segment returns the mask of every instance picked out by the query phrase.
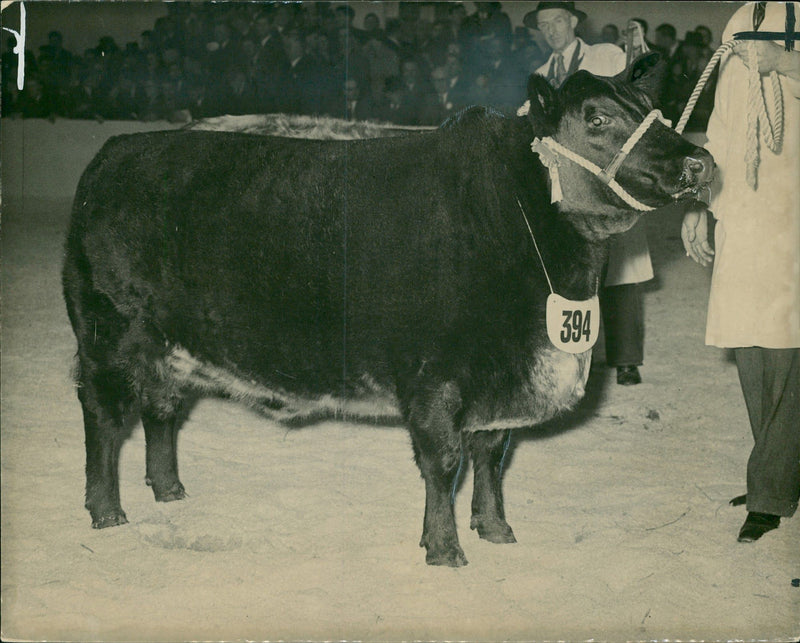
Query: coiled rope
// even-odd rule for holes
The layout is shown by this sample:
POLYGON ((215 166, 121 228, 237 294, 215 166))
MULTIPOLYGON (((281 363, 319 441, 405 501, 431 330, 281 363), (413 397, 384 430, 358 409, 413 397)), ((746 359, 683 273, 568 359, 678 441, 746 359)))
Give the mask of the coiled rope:
POLYGON ((738 46, 748 46, 748 77, 747 144, 745 156, 746 170, 746 180, 749 186, 755 190, 757 186, 757 170, 760 163, 759 148, 759 133, 761 141, 775 154, 780 154, 783 142, 784 119, 784 110, 782 90, 777 72, 773 71, 769 73, 774 99, 775 108, 774 123, 770 117, 766 105, 761 76, 758 69, 757 41, 752 40, 746 41, 729 40, 722 44, 712 56, 698 81, 675 128, 677 134, 682 134, 693 110, 712 72, 722 56, 738 46))

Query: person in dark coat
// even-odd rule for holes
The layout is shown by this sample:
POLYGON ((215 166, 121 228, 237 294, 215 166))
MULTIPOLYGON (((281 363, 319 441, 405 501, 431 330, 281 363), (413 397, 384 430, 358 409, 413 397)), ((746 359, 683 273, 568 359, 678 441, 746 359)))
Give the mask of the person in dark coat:
POLYGON ((418 125, 420 122, 420 113, 412 111, 412 105, 408 102, 404 100, 406 92, 406 87, 402 79, 398 76, 393 76, 386 79, 383 100, 378 109, 378 116, 379 120, 400 125, 418 125))
POLYGON ((255 29, 258 39, 258 48, 253 62, 256 78, 256 89, 261 106, 261 112, 267 113, 281 111, 285 106, 285 99, 288 80, 289 62, 282 43, 280 34, 273 28, 271 15, 268 10, 263 10, 257 17, 255 23, 255 29))
POLYGON ((336 111, 332 115, 352 121, 362 121, 375 119, 378 115, 377 109, 370 95, 369 91, 360 87, 356 78, 352 77, 345 80, 343 88, 343 97, 341 109, 336 111))
POLYGON ((448 72, 445 66, 435 67, 431 74, 431 81, 433 92, 428 97, 423 108, 421 119, 422 124, 427 125, 439 125, 456 112, 457 108, 450 95, 450 86, 448 72))
POLYGON ((307 114, 322 114, 330 100, 328 86, 330 82, 326 77, 326 71, 318 58, 309 52, 304 34, 300 29, 294 28, 287 31, 284 38, 287 56, 289 61, 287 80, 287 111, 294 113, 307 114))

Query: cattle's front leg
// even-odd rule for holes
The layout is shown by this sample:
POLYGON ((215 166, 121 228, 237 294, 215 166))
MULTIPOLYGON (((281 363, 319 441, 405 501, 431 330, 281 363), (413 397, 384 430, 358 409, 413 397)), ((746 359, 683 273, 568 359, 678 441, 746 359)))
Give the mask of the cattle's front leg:
POLYGON ((467 441, 473 462, 474 476, 471 528, 477 530, 480 537, 493 543, 512 543, 516 542, 512 529, 505 520, 502 490, 502 469, 504 457, 510 440, 510 430, 504 431, 481 431, 469 434, 467 441))
POLYGON ((169 399, 155 401, 149 398, 143 405, 141 417, 145 432, 146 446, 146 483, 152 487, 156 501, 165 502, 185 498, 185 490, 178 477, 177 458, 178 411, 180 404, 179 400, 169 399))
POLYGON ((461 405, 460 394, 452 382, 426 387, 413 397, 409 406, 408 419, 416 461, 425 482, 426 503, 422 538, 420 544, 427 549, 426 562, 433 565, 462 566, 468 563, 458 541, 453 508, 455 488, 462 459, 462 438, 454 419, 461 405))

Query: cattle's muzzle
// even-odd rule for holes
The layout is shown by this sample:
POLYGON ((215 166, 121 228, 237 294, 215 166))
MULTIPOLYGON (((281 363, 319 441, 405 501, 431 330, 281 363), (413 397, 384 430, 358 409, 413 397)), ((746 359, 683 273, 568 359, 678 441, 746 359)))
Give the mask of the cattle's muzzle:
POLYGON ((692 156, 687 156, 683 161, 683 170, 680 180, 682 188, 694 189, 703 187, 710 182, 713 176, 714 166, 714 162, 712 156, 705 149, 698 148, 692 156))

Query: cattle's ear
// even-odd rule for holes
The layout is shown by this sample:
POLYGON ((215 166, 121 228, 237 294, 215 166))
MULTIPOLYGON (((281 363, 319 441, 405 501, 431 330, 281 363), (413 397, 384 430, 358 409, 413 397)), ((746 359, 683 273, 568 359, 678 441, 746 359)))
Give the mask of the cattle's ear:
POLYGON ((543 76, 533 73, 528 79, 528 96, 529 104, 528 117, 536 134, 543 136, 549 135, 555 132, 558 122, 559 103, 557 92, 543 76))
POLYGON ((655 104, 659 104, 666 78, 667 70, 667 65, 661 54, 657 52, 648 52, 635 59, 628 68, 615 77, 619 80, 631 83, 646 93, 652 99, 655 104))

